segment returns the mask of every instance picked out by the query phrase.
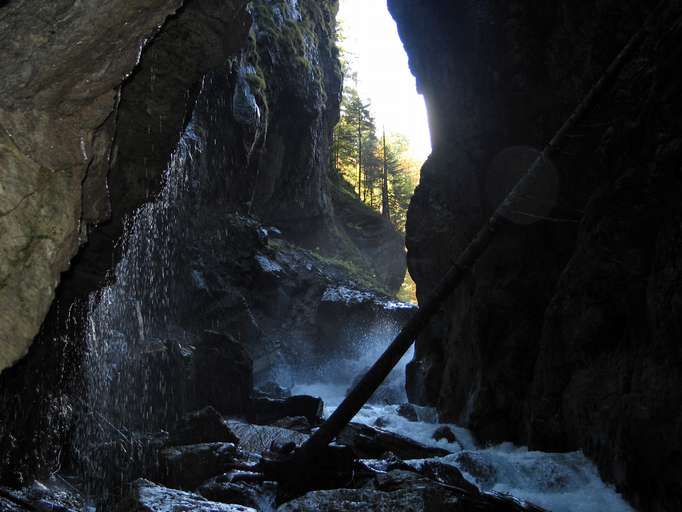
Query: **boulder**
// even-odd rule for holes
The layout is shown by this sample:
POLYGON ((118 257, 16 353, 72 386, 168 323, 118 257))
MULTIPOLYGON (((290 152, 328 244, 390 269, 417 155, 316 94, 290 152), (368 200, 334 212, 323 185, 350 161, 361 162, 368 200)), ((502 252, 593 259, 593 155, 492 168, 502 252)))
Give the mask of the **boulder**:
POLYGON ((265 505, 274 506, 276 490, 275 484, 261 485, 243 482, 234 482, 230 481, 229 476, 218 476, 201 485, 198 489, 198 493, 207 499, 218 502, 236 504, 254 508, 258 510, 264 508, 265 505))
POLYGON ((17 490, 12 490, 0 487, 0 512, 23 512, 27 510, 33 510, 37 512, 75 512, 83 509, 83 500, 74 490, 66 490, 61 483, 59 484, 52 478, 48 485, 35 481, 27 487, 17 490))
POLYGON ((390 420, 387 418, 382 416, 377 418, 374 422, 374 426, 378 427, 379 428, 383 428, 390 424, 390 420))
POLYGON ((381 471, 390 472, 395 470, 399 470, 416 472, 416 469, 391 452, 387 452, 384 456, 381 462, 382 463, 382 467, 381 471))
POLYGON ((160 464, 163 483, 175 487, 183 489, 195 489, 202 483, 214 476, 221 474, 231 469, 236 457, 236 446, 231 443, 206 443, 172 447, 163 449, 160 453, 160 464))
POLYGON ((368 335, 368 328, 376 328, 380 330, 382 335, 396 333, 399 329, 414 313, 416 306, 398 301, 390 297, 377 292, 364 290, 344 284, 330 283, 323 292, 317 311, 316 321, 319 331, 319 344, 315 349, 322 354, 331 354, 338 353, 340 347, 348 347, 348 339, 362 339, 368 335))
POLYGON ((458 469, 451 465, 436 461, 425 461, 419 468, 419 472, 426 477, 437 482, 462 489, 470 493, 475 494, 478 492, 478 488, 467 480, 458 469))
POLYGON ((11 500, 0 497, 0 512, 25 512, 25 509, 16 504, 11 500))
POLYGON ((124 427, 129 431, 146 432, 158 431, 176 423, 182 415, 188 411, 193 400, 188 397, 188 390, 191 386, 193 355, 192 350, 173 339, 149 339, 140 344, 132 343, 121 334, 112 333, 112 337, 117 336, 104 345, 106 350, 98 354, 99 360, 90 359, 85 363, 90 378, 97 380, 100 387, 90 391, 94 395, 88 399, 93 402, 101 401, 112 404, 113 408, 125 411, 127 422, 124 427), (97 372, 105 372, 111 368, 110 381, 100 377, 97 372), (144 390, 138 393, 131 400, 131 390, 144 390))
POLYGON ((81 470, 87 472, 89 489, 94 489, 93 493, 106 500, 105 495, 120 495, 122 489, 135 479, 145 476, 154 479, 158 476, 160 451, 168 445, 168 433, 162 431, 154 433, 130 432, 126 438, 120 436, 114 439, 101 442, 92 441, 87 450, 87 458, 81 470))
POLYGON ((306 458, 297 457, 293 452, 294 446, 275 447, 263 455, 262 464, 263 471, 268 479, 277 481, 279 485, 278 500, 282 502, 314 490, 344 488, 350 486, 354 482, 363 481, 362 475, 358 475, 357 470, 359 469, 353 449, 349 447, 330 444, 308 453, 306 458))
POLYGON ((237 504, 226 504, 209 501, 197 494, 181 491, 160 486, 144 479, 139 479, 132 483, 130 494, 118 505, 117 512, 174 512, 179 511, 206 512, 257 512, 254 508, 247 507, 237 504))
POLYGON ((386 452, 391 452, 402 459, 419 459, 437 457, 448 455, 449 451, 439 448, 429 447, 401 435, 357 423, 350 423, 336 439, 337 443, 352 447, 359 458, 381 458, 386 452))
POLYGON ((457 442, 457 438, 455 434, 450 427, 443 425, 445 426, 441 426, 434 431, 432 438, 437 441, 444 439, 448 442, 451 443, 457 442))
POLYGON ((409 421, 415 422, 419 420, 418 414, 415 408, 412 404, 401 404, 399 407, 397 412, 399 416, 403 417, 409 421))
MULTIPOLYGON (((488 512, 542 512, 540 508, 518 502, 508 496, 485 494, 468 495, 433 484, 420 487, 389 492, 366 489, 340 489, 311 492, 279 507, 277 512, 341 512, 367 510, 375 512, 469 512, 473 511, 488 512)), ((406 483, 413 484, 414 480, 407 478, 406 483)))
POLYGON ((463 451, 456 456, 456 463, 459 468, 475 478, 479 485, 489 488, 493 486, 497 475, 497 471, 493 465, 475 452, 463 451))
POLYGON ((200 406, 210 405, 222 414, 238 414, 246 412, 249 407, 253 384, 252 367, 252 361, 244 347, 230 336, 206 330, 198 341, 192 357, 192 372, 189 396, 190 403, 200 406))
POLYGON ((272 381, 270 381, 258 386, 256 392, 268 398, 279 399, 285 399, 292 396, 291 390, 288 388, 282 386, 272 381))
POLYGON ((413 469, 409 470, 405 469, 394 469, 385 473, 379 473, 375 475, 373 485, 376 490, 391 492, 403 489, 407 489, 431 484, 432 482, 426 477, 420 474, 413 469))
POLYGON ((269 449, 274 443, 281 445, 292 443, 299 445, 303 442, 308 439, 307 435, 288 429, 272 426, 262 426, 249 424, 236 421, 229 421, 228 424, 230 428, 239 439, 239 445, 242 450, 254 453, 261 453, 269 449))
POLYGON ((312 427, 310 423, 306 417, 302 416, 297 416, 295 417, 288 417, 280 419, 273 423, 273 426, 284 428, 295 431, 303 433, 309 433, 312 427))
POLYGON ((338 489, 323 491, 314 491, 281 506, 277 512, 340 512, 366 510, 382 512, 397 511, 426 512, 541 512, 543 510, 531 504, 518 501, 511 496, 480 492, 473 485, 466 488, 459 488, 438 482, 412 471, 394 470, 387 473, 378 473, 372 481, 360 489, 338 489))
POLYGON ((346 512, 352 510, 369 510, 377 512, 414 511, 433 511, 442 509, 427 508, 427 501, 421 491, 413 491, 403 490, 391 493, 372 490, 335 489, 337 490, 317 491, 311 492, 302 497, 298 498, 279 507, 277 512, 346 512))
POLYGON ((224 442, 238 444, 238 439, 229 428, 218 411, 213 406, 208 406, 200 410, 184 415, 177 424, 170 436, 169 443, 176 445, 188 445, 204 443, 224 442))
POLYGON ((257 398, 252 401, 251 408, 249 415, 249 421, 256 424, 271 424, 278 420, 289 417, 301 416, 306 418, 311 424, 319 424, 322 419, 323 408, 324 404, 321 398, 304 395, 298 395, 283 399, 257 398))

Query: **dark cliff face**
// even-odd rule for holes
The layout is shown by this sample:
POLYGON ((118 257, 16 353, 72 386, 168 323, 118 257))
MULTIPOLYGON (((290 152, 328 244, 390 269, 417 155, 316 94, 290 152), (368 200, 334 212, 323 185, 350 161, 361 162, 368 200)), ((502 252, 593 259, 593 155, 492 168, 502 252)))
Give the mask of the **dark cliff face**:
POLYGON ((12 210, 2 217, 2 317, 0 321, 3 368, 31 349, 23 359, 0 375, 0 399, 3 420, 0 429, 3 480, 21 481, 37 469, 46 470, 59 464, 75 403, 64 393, 79 390, 75 381, 82 365, 84 313, 88 292, 98 289, 117 260, 125 219, 154 194, 191 109, 193 92, 205 72, 223 65, 245 45, 250 24, 244 2, 187 2, 113 2, 103 11, 90 6, 65 2, 28 4, 12 2, 0 9, 7 59, 8 79, 3 81, 3 116, 2 177, 2 194, 11 200, 20 193, 12 210))
MULTIPOLYGON (((634 503, 649 510, 674 510, 680 506, 682 415, 675 404, 681 402, 680 301, 680 163, 682 159, 680 82, 673 72, 682 39, 679 2, 665 2, 639 50, 584 121, 575 129, 548 167, 538 216, 518 215, 477 264, 470 279, 454 294, 429 332, 420 338, 408 380, 413 401, 436 403, 445 416, 472 428, 482 440, 511 440, 546 450, 583 450, 596 461, 604 475, 623 489, 634 503)), ((407 231, 408 264, 422 299, 517 179, 644 20, 654 4, 637 2, 557 2, 531 6, 521 2, 415 2, 395 0, 389 2, 429 111, 434 151, 425 165, 409 211, 407 231)))

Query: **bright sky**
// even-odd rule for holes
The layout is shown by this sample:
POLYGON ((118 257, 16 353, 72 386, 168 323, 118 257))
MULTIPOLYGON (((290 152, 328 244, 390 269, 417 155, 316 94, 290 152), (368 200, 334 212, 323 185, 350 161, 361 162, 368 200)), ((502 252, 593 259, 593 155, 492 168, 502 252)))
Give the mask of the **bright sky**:
POLYGON ((396 25, 387 9, 386 0, 341 0, 338 20, 342 25, 344 35, 346 39, 344 45, 353 69, 358 72, 358 88, 361 98, 371 101, 371 109, 375 118, 378 131, 385 125, 387 132, 399 132, 408 137, 413 158, 425 160, 431 151, 431 145, 426 110, 423 98, 416 91, 415 79, 408 68, 408 60, 397 31, 396 25))

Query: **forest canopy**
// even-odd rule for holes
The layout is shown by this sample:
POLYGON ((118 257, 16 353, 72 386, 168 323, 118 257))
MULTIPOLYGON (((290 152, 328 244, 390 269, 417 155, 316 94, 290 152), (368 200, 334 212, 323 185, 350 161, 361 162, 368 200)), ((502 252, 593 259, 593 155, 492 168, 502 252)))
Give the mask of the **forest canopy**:
POLYGON ((372 112, 371 101, 361 97, 358 91, 358 76, 348 55, 344 50, 344 40, 343 33, 340 28, 337 34, 337 44, 340 50, 344 81, 340 120, 334 130, 332 153, 332 169, 350 184, 360 200, 382 215, 393 224, 398 231, 404 233, 407 209, 417 183, 422 162, 416 160, 410 156, 410 148, 408 138, 402 134, 391 131, 390 127, 378 127, 372 112))
MULTIPOLYGON (((344 79, 340 118, 334 129, 331 156, 331 171, 348 183, 348 187, 365 204, 383 216, 400 232, 404 234, 408 207, 418 181, 423 161, 413 158, 408 137, 399 132, 391 130, 391 126, 378 126, 372 108, 371 100, 362 97, 358 90, 358 73, 354 68, 352 55, 345 50, 343 30, 340 25, 337 29, 337 42, 344 79)), ((408 272, 398 297, 405 301, 416 302, 415 284, 408 272)))

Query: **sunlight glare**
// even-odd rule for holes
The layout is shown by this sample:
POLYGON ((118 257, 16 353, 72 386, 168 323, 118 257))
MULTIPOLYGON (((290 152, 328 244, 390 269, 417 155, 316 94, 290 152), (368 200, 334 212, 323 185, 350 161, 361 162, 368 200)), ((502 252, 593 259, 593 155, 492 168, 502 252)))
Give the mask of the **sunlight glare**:
POLYGON ((408 59, 398 34, 395 22, 388 11, 385 0, 341 0, 338 18, 345 38, 344 47, 353 70, 357 71, 358 77, 357 89, 361 97, 371 102, 371 110, 376 119, 377 130, 384 126, 387 132, 395 132, 404 134, 409 140, 411 156, 421 162, 431 153, 431 143, 424 98, 417 93, 415 79, 408 68, 408 59))

